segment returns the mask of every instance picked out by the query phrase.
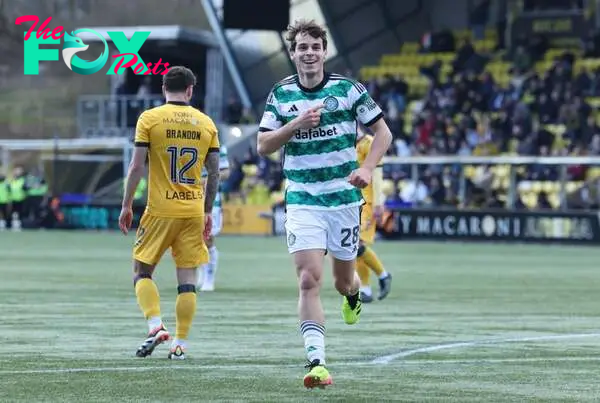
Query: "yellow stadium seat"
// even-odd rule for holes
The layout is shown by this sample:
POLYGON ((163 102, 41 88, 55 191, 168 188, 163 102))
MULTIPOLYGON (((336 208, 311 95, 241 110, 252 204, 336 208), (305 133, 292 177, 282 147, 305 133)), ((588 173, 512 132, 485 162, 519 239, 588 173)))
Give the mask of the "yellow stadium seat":
POLYGON ((492 189, 496 190, 501 189, 502 185, 502 179, 497 176, 494 176, 492 183, 492 189))
POLYGON ((533 193, 529 195, 528 194, 527 206, 531 208, 533 208, 537 207, 539 197, 537 193, 533 193))
POLYGON ((497 36, 497 31, 494 29, 486 29, 485 32, 485 38, 487 39, 491 39, 496 40, 497 36))
POLYGON ((580 59, 575 63, 578 65, 584 67, 589 70, 594 70, 599 67, 600 67, 600 59, 593 58, 595 59, 589 58, 591 59, 580 59))
POLYGON ((560 207, 560 195, 557 193, 550 193, 548 196, 548 200, 552 208, 556 209, 560 207))
POLYGON ((393 54, 390 54, 382 56, 381 63, 382 66, 393 66, 402 64, 403 58, 398 55, 393 54))
POLYGON ((528 194, 524 194, 520 195, 520 199, 526 207, 530 208, 534 208, 537 204, 537 194, 533 193, 526 193, 528 194))
POLYGON ((465 177, 469 179, 472 179, 476 172, 476 167, 471 165, 468 165, 464 167, 465 177))
POLYGON ((502 179, 508 178, 510 175, 510 165, 498 165, 496 168, 496 175, 497 175, 502 179))
POLYGON ((382 191, 386 198, 393 194, 394 192, 394 184, 392 180, 387 179, 383 181, 382 186, 382 191))
POLYGON ((595 108, 599 108, 600 106, 600 97, 589 97, 584 100, 592 107, 595 108))
POLYGON ((470 29, 466 28, 462 29, 457 29, 452 32, 455 37, 460 40, 464 40, 466 38, 471 38, 472 36, 472 32, 470 29))
POLYGON ((581 186, 576 182, 567 182, 566 185, 566 191, 567 193, 571 193, 578 189, 581 186))
POLYGON ((542 182, 542 191, 548 194, 552 193, 554 190, 554 183, 551 181, 546 181, 542 182))
POLYGON ((540 193, 542 190, 542 182, 537 181, 533 181, 535 182, 532 182, 532 192, 536 194, 540 193))
POLYGON ((556 136, 563 136, 563 135, 566 131, 566 126, 562 124, 548 124, 544 126, 544 128, 556 136))
POLYGON ((544 61, 542 62, 537 62, 534 67, 535 71, 540 74, 544 74, 551 67, 553 62, 551 61, 544 61))
POLYGON ((474 46, 476 51, 481 52, 489 52, 494 50, 496 43, 496 41, 492 39, 485 39, 483 40, 478 40, 474 42, 474 46))
POLYGON ((553 58, 560 57, 565 51, 562 49, 553 48, 547 50, 544 56, 544 59, 548 61, 552 61, 555 59, 553 58))
POLYGON ((456 54, 452 52, 446 52, 444 53, 435 53, 435 58, 438 59, 444 63, 450 63, 456 58, 456 54))
POLYGON ((398 192, 401 192, 402 190, 406 185, 409 181, 407 180, 402 180, 398 182, 397 188, 398 192))
POLYGON ((600 177, 600 167, 590 167, 587 172, 586 179, 588 180, 592 180, 597 178, 600 177))
POLYGON ((417 53, 419 49, 419 43, 417 42, 406 42, 402 44, 401 52, 404 53, 417 53))

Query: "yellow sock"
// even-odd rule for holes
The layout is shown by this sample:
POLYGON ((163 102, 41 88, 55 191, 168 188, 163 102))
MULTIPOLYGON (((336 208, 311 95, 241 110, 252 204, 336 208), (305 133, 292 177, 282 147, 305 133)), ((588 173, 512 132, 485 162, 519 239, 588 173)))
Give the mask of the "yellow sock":
POLYGON ((369 267, 366 263, 363 257, 364 256, 361 256, 357 258, 357 272, 359 276, 361 282, 361 286, 364 287, 368 287, 370 284, 370 275, 371 275, 369 267))
POLYGON ((185 340, 187 339, 196 310, 196 294, 194 285, 186 284, 178 286, 178 295, 176 301, 176 340, 185 340))
POLYGON ((135 284, 135 291, 138 304, 146 319, 155 318, 159 318, 161 314, 160 309, 160 298, 158 288, 152 279, 148 278, 140 278, 135 284))
POLYGON ((382 263, 379 259, 375 253, 368 245, 365 249, 365 251, 361 257, 364 258, 365 263, 378 275, 376 276, 381 276, 385 271, 382 263))

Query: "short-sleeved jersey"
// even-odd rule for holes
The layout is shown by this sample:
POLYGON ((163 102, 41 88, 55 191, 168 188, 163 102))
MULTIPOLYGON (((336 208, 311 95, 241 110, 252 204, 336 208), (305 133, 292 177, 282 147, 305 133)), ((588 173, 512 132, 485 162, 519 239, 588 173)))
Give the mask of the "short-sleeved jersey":
MULTIPOLYGON (((222 171, 229 169, 229 161, 228 156, 227 149, 225 145, 221 145, 219 153, 219 170, 222 171)), ((214 208, 218 208, 222 207, 222 197, 220 189, 216 196, 213 205, 214 208)), ((207 176, 207 172, 204 168, 202 174, 203 178, 207 176)), ((221 182, 220 188, 222 184, 221 182)))
POLYGON ((297 75, 290 76, 276 84, 270 93, 260 125, 260 131, 270 131, 278 129, 292 120, 305 110, 322 104, 320 126, 307 130, 298 130, 285 147, 283 168, 287 183, 285 200, 287 208, 322 209, 338 209, 360 205, 362 201, 360 190, 349 183, 349 176, 358 166, 355 146, 357 135, 357 120, 369 127, 384 116, 381 109, 371 98, 363 85, 353 80, 340 75, 326 73, 323 81, 316 87, 309 89, 302 86, 297 75))
POLYGON ((148 200, 146 210, 151 215, 162 217, 195 217, 204 215, 204 188, 201 176, 205 159, 208 153, 220 151, 217 129, 211 118, 194 108, 181 102, 170 102, 164 105, 143 112, 138 120, 135 137, 135 145, 149 147, 148 200))

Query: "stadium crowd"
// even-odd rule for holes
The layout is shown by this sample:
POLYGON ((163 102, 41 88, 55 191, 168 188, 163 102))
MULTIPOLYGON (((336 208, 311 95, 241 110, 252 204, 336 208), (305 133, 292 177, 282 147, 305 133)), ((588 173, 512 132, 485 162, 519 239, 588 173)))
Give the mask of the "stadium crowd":
MULTIPOLYGON (((565 51, 556 55, 544 72, 534 68, 548 50, 548 44, 534 37, 505 55, 511 63, 508 85, 497 82, 485 66, 494 54, 478 52, 468 38, 457 48, 450 72, 445 72, 441 60, 420 68, 420 73, 430 81, 425 96, 418 99, 412 98, 410 84, 400 75, 392 75, 363 81, 369 91, 385 112, 387 121, 394 135, 394 141, 387 154, 391 156, 473 155, 480 156, 515 155, 528 156, 600 156, 600 128, 596 120, 595 105, 590 105, 586 99, 600 95, 600 68, 590 69, 574 65, 581 52, 565 51)), ((394 186, 386 191, 390 202, 410 205, 500 207, 506 207, 507 169, 500 177, 493 166, 472 167, 424 165, 420 167, 418 183, 411 182, 411 166, 386 165, 385 178, 394 186), (460 199, 460 169, 469 169, 465 197, 460 199)), ((248 202, 261 202, 269 198, 269 192, 281 192, 282 173, 276 157, 258 158, 250 149, 244 161, 234 161, 234 171, 227 185, 227 192, 234 196, 250 197, 248 202)), ((550 189, 536 189, 535 198, 516 197, 516 208, 558 208, 558 193, 559 167, 541 165, 520 167, 517 176, 519 183, 554 183, 550 189)), ((570 208, 589 208, 598 204, 597 187, 593 182, 598 170, 582 166, 569 166, 567 181, 582 184, 575 189, 570 188, 567 200, 570 208)), ((454 38, 422 44, 420 52, 439 52, 430 45, 454 47, 454 38)), ((586 57, 594 56, 597 50, 592 37, 582 44, 586 57)))

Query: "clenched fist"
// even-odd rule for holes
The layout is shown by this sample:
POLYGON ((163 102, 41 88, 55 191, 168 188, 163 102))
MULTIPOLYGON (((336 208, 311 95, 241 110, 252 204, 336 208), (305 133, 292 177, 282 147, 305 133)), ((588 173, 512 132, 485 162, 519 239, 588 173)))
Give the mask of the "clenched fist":
POLYGON ((303 112, 295 119, 296 123, 296 129, 310 129, 318 126, 320 122, 321 112, 323 106, 322 104, 315 107, 313 107, 303 112))
POLYGON ((363 188, 367 186, 371 183, 372 173, 369 169, 361 167, 352 172, 350 176, 349 181, 352 185, 358 188, 363 188))

